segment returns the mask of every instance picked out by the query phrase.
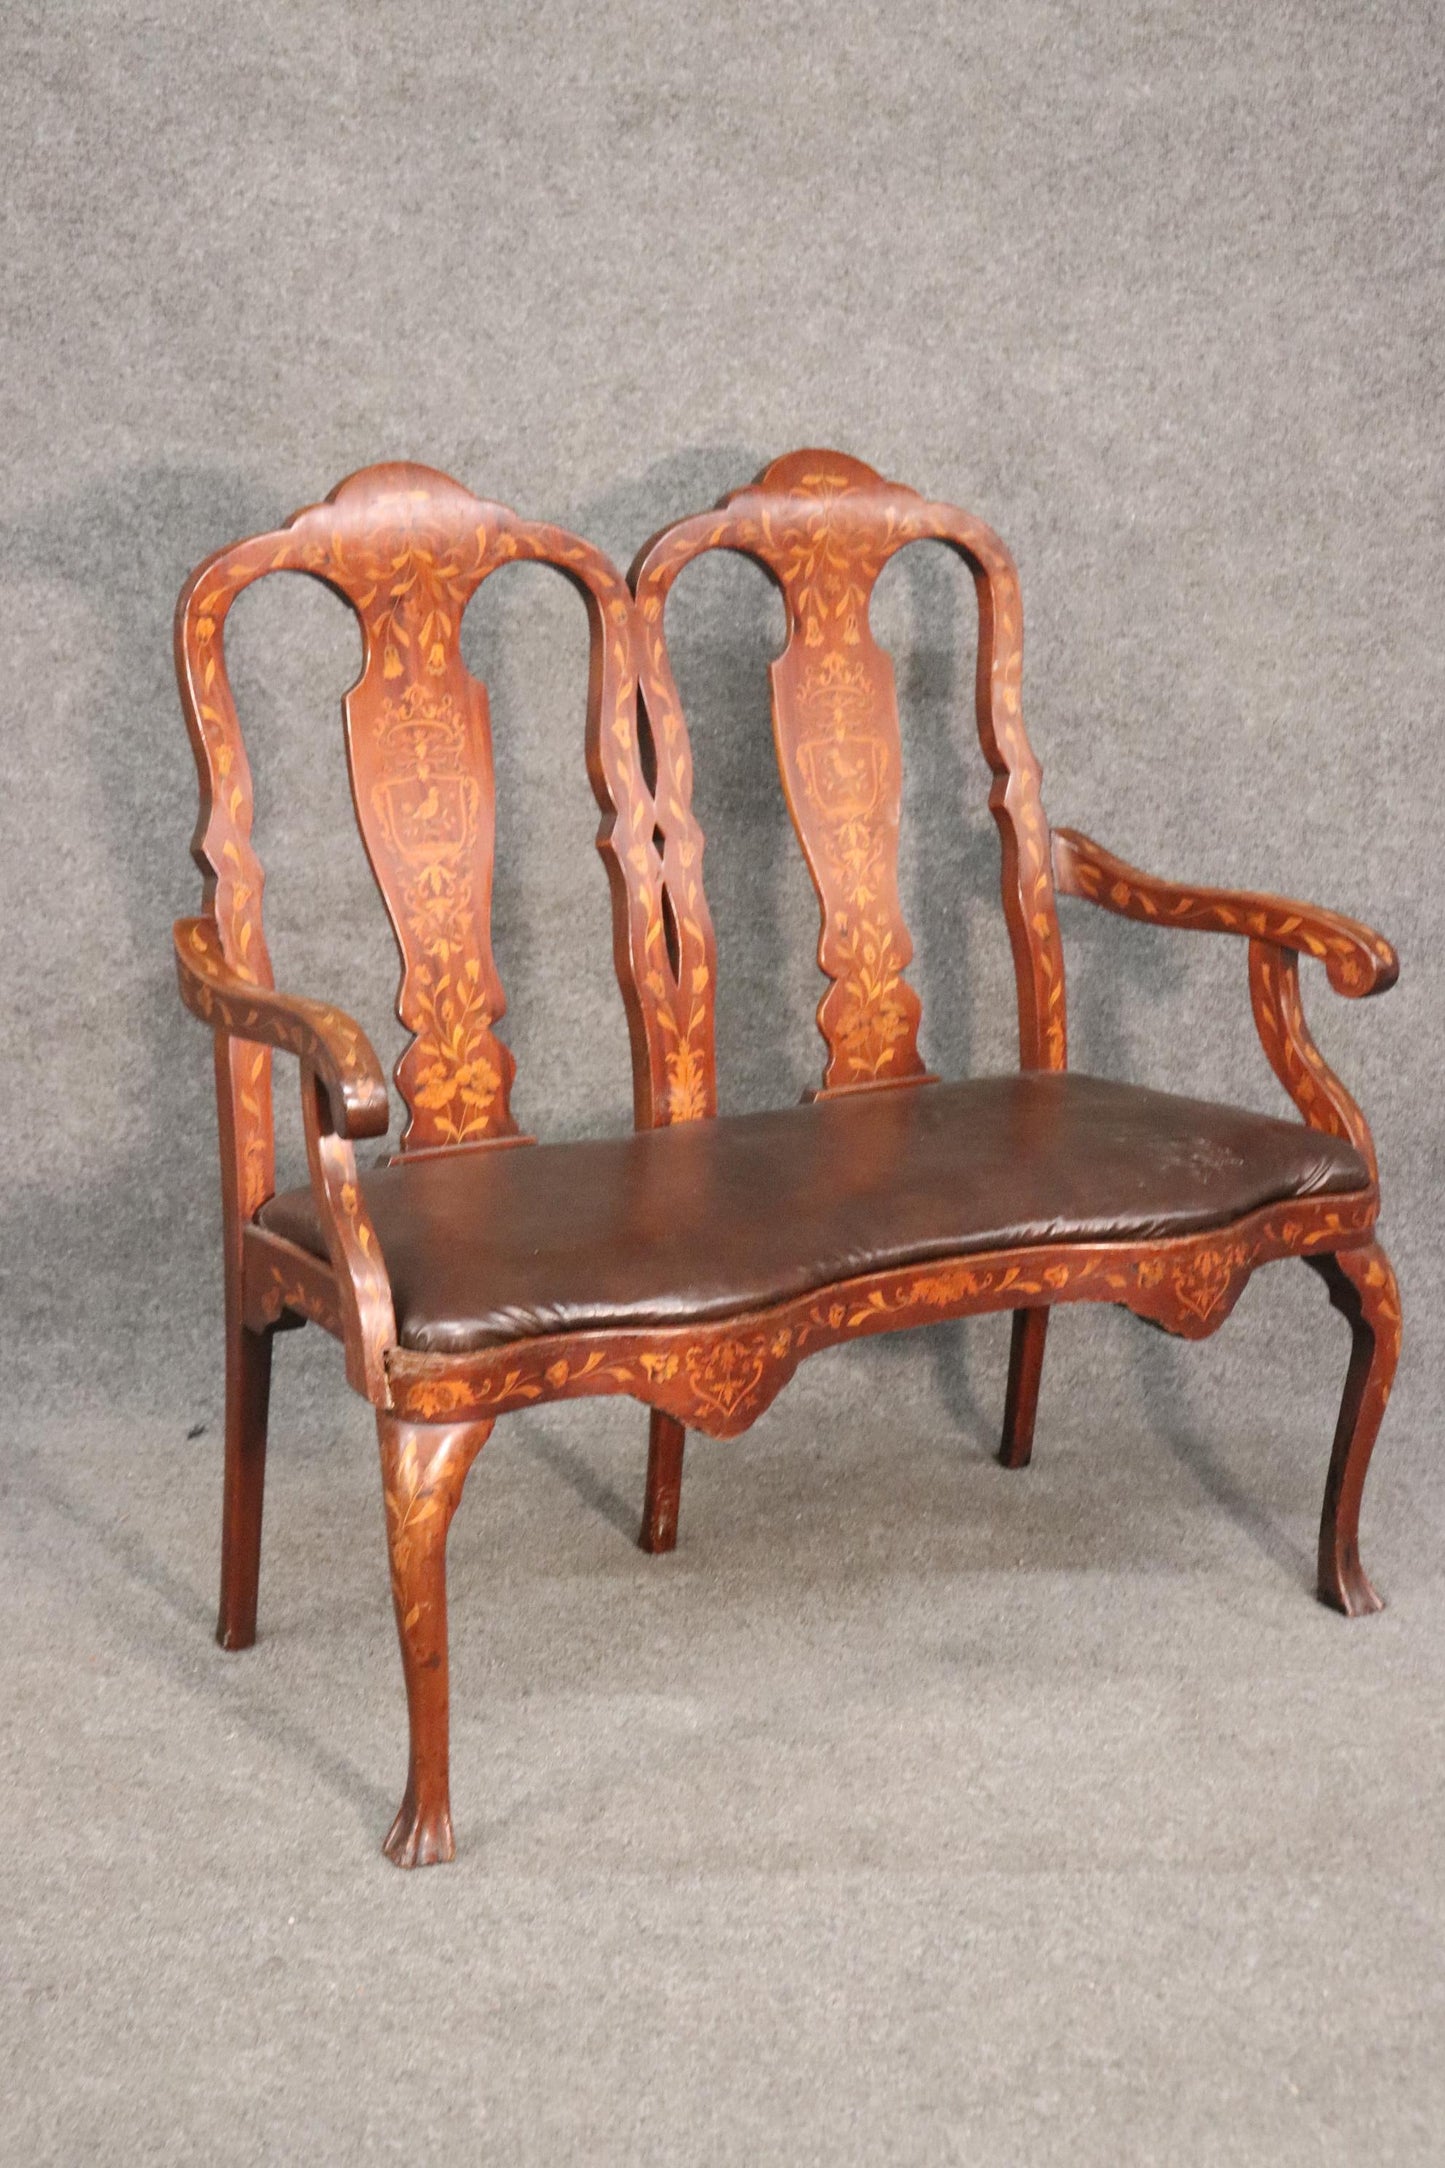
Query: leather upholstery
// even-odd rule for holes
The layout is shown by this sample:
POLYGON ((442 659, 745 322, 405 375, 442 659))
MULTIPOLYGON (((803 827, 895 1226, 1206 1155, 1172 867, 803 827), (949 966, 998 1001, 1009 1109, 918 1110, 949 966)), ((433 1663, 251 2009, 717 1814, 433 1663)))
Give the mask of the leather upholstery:
MULTIPOLYGON (((421 1352, 456 1353, 562 1329, 659 1327, 734 1315, 874 1270, 991 1249, 1067 1241, 1154 1240, 1223 1225, 1271 1201, 1369 1187, 1367 1169, 1349 1143, 1284 1120, 1078 1074, 1030 1073, 895 1089, 612 1138, 418 1157, 365 1175, 361 1181, 391 1277, 402 1345, 421 1352)), ((261 1225, 322 1256, 325 1251, 309 1190, 275 1196, 260 1213, 261 1225)))

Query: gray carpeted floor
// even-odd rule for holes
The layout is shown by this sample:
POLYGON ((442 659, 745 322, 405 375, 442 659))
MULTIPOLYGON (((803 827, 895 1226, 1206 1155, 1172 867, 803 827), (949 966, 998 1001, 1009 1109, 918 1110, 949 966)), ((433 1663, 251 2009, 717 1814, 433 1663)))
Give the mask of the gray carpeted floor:
MULTIPOLYGON (((0 1103, 10 1128, 0 1196, 0 2168, 145 2163, 887 2163, 1436 2163, 1445 2158, 1442 1477, 1445 897, 1441 882, 1445 439, 1441 427, 1444 46, 1438 4, 872 0, 830 9, 754 0, 248 0, 10 0, 0 14, 0 386, 0 1103), (457 1865, 405 1878, 378 1855, 404 1772, 404 1720, 370 1425, 319 1335, 281 1352, 259 1647, 228 1659, 211 1642, 219 1512, 218 1230, 210 1050, 175 996, 169 924, 197 907, 194 774, 174 694, 169 619, 188 570, 376 459, 417 458, 627 560, 643 538, 804 444, 835 445, 990 522, 1019 561, 1028 627, 1023 698, 1050 814, 1165 875, 1307 895, 1381 926, 1404 960, 1386 1001, 1345 1003, 1306 971, 1309 1019, 1375 1127, 1406 1345, 1364 1513, 1365 1556, 1392 1607, 1351 1627, 1312 1603, 1310 1557, 1347 1336, 1306 1272, 1262 1273, 1215 1341, 1183 1348, 1109 1313, 1052 1326, 1034 1471, 995 1466, 1007 1327, 997 1320, 819 1358, 740 1444, 691 1447, 677 1556, 636 1552, 646 1419, 637 1407, 577 1406, 502 1424, 472 1478, 453 1541, 457 1865)), ((518 567, 476 597, 464 646, 491 694, 498 796, 495 932, 522 1124, 548 1137, 625 1128, 631 1087, 582 742, 584 615, 561 581, 518 567)), ((782 611, 755 568, 714 561, 680 581, 669 628, 695 745, 726 1108, 789 1102, 818 1077, 816 908, 777 783, 766 692, 782 611)), ((268 932, 280 984, 345 1006, 393 1059, 395 951, 353 824, 336 707, 358 651, 341 603, 306 581, 272 581, 237 605, 227 647, 257 784, 268 932)), ((884 573, 871 622, 896 661, 904 737, 902 885, 929 1064, 949 1077, 1013 1064, 1015 1006, 986 776, 971 727, 975 610, 963 571, 920 549, 884 573)), ((1064 907, 1071 1055, 1080 1069, 1282 1109, 1251 1027, 1241 948, 1064 907)), ((300 1163, 294 1076, 280 1063, 283 1182, 300 1163)))
MULTIPOLYGON (((633 1549, 645 1421, 631 1405, 576 1406, 502 1424, 474 1473, 453 1537, 456 1865, 404 1877, 378 1854, 404 1769, 404 1721, 368 1423, 319 1338, 280 1362, 260 1644, 242 1657, 212 1644, 216 1436, 186 1439, 188 1410, 36 1428, 6 1471, 0 1617, 12 1695, 3 1778, 6 2158, 19 2161, 977 2162, 1435 2162, 1445 2108, 1441 1750, 1445 1605, 1439 1480, 1425 1440, 1387 1431, 1367 1514, 1367 1560, 1393 1600, 1381 1617, 1348 1625, 1309 1598, 1312 1527, 1345 1334, 1317 1298, 1298 1319, 1284 1297, 1285 1323, 1319 1358, 1294 1424, 1254 1428, 1249 1394, 1206 1349, 1173 1350, 1111 1312, 1056 1318, 1062 1374, 1090 1354, 1159 1391, 1170 1364, 1179 1415, 1159 1433, 1131 1390, 1045 1395, 1037 1466, 1013 1476, 991 1462, 982 1406, 1001 1395, 1002 1324, 968 1327, 965 1372, 936 1334, 937 1392, 893 1395, 881 1345, 821 1359, 745 1441, 691 1447, 679 1552, 656 1562, 633 1549)), ((1234 1329, 1267 1368, 1284 1279, 1265 1274, 1234 1329)))

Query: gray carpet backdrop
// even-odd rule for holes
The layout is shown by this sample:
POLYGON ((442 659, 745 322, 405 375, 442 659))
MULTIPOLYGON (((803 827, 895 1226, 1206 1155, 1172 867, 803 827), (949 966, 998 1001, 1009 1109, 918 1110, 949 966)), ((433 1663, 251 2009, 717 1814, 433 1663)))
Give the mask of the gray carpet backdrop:
MULTIPOLYGON (((255 5, 244 11, 86 1, 5 11, 0 71, 6 209, 0 603, 5 1328, 0 2130, 15 2161, 1299 2161, 1439 2158, 1442 1895, 1441 1035, 1441 10, 1339 5, 626 5, 255 5), (378 1858, 405 1752, 369 1420, 320 1334, 281 1348, 259 1649, 226 1659, 209 1642, 219 1511, 218 1217, 209 1050, 174 994, 168 925, 195 904, 193 772, 173 688, 169 615, 190 565, 380 458, 417 458, 627 559, 643 537, 806 442, 835 445, 991 521, 1019 559, 1026 607, 1025 704, 1051 811, 1153 870, 1310 896, 1380 925, 1403 954, 1398 991, 1352 1006, 1307 972, 1311 1021, 1374 1123, 1408 1337, 1365 1513, 1365 1555, 1392 1608, 1350 1628, 1309 1601, 1313 1527, 1348 1342, 1310 1274, 1261 1274, 1221 1337, 1189 1348, 1106 1311, 1057 1317, 1030 1475, 993 1466, 1008 1328, 985 1320, 822 1357, 740 1444, 692 1448, 675 1559, 634 1553, 646 1417, 628 1402, 509 1419, 476 1469, 454 1539, 457 1867, 403 1879, 378 1858)), ((468 658, 492 690, 500 800, 496 932, 523 1123, 554 1137, 627 1124, 627 1048, 582 749, 586 625, 564 584, 522 567, 490 582, 468 616, 468 658)), ((730 560, 698 566, 674 606, 719 944, 723 1101, 736 1109, 792 1097, 817 1074, 815 908, 771 766, 765 677, 782 610, 760 573, 730 560)), ((237 606, 230 652, 254 763, 278 980, 348 1006, 395 1059, 391 940, 351 823, 337 707, 359 649, 344 607, 308 583, 275 581, 237 606)), ((947 1075, 1011 1062, 1014 996, 971 703, 974 604, 956 566, 925 548, 884 576, 874 623, 897 657, 908 768, 903 869, 929 1057, 947 1075)), ((1279 1108, 1250 1023, 1242 946, 1129 926, 1065 905, 1075 1065, 1279 1108)), ((292 1075, 277 1063, 289 1165, 300 1165, 292 1075)))

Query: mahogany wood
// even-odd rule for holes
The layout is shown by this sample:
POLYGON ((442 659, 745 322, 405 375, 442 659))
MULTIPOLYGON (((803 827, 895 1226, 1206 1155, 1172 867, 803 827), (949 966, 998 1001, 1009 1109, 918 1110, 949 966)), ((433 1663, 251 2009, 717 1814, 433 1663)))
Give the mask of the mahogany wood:
POLYGON ((1354 998, 1390 989, 1398 979, 1398 957, 1386 939, 1362 924, 1316 906, 1259 893, 1186 886, 1148 874, 1125 863, 1077 831, 1065 828, 1053 832, 1053 857, 1058 887, 1125 916, 1156 923, 1244 935, 1320 959, 1324 963, 1331 985, 1344 996, 1354 998))
POLYGON ((385 1135, 391 1119, 387 1091, 379 1061, 359 1024, 329 1005, 283 995, 250 982, 227 963, 216 923, 206 918, 177 921, 174 931, 178 979, 183 1002, 219 1033, 293 1052, 325 1088, 336 1133, 354 1139, 385 1135))
POLYGON ((1009 1367, 999 1459, 1004 1466, 1013 1469, 1026 1467, 1031 1461, 1049 1311, 1045 1308, 1015 1310, 1013 1314, 1009 1367))
POLYGON ((1252 1009, 1261 1044, 1281 1084, 1309 1126, 1350 1139, 1376 1180, 1376 1154, 1370 1129, 1359 1107, 1323 1059, 1305 1022, 1298 980, 1298 954, 1310 954, 1324 963, 1332 987, 1348 998, 1363 998, 1391 989, 1398 978, 1398 958, 1390 944, 1368 927, 1317 907, 1253 892, 1183 887, 1129 866, 1074 830, 1055 831, 1053 853, 1058 887, 1117 914, 1154 923, 1236 935, 1248 939, 1252 1009))
POLYGON ((642 1548, 661 1553, 675 1544, 686 1426, 726 1439, 755 1422, 806 1355, 837 1342, 943 1318, 1006 1310, 1014 1320, 1001 1458, 1013 1468, 1030 1459, 1049 1309, 1058 1302, 1111 1301, 1190 1339, 1217 1331, 1257 1265, 1290 1256, 1312 1264, 1352 1329, 1352 1352, 1322 1513, 1318 1592, 1350 1616, 1379 1605, 1358 1558, 1360 1495, 1399 1350, 1399 1292, 1374 1235, 1379 1196, 1369 1125, 1310 1037, 1300 1000, 1299 956, 1315 956, 1344 995, 1382 992, 1398 970, 1390 945, 1354 920, 1266 895, 1184 887, 1138 872, 1071 829, 1050 835, 1021 709, 1022 612, 1013 561, 990 529, 832 452, 792 453, 712 512, 677 522, 643 548, 629 587, 596 549, 412 465, 369 468, 278 530, 217 553, 187 583, 177 614, 177 666, 202 787, 194 853, 204 876, 202 913, 175 928, 181 998, 214 1032, 224 1221, 227 1391, 220 1640, 239 1649, 254 1639, 272 1333, 311 1319, 342 1341, 350 1381, 376 1408, 394 1599, 411 1722, 407 1792, 384 1849, 401 1866, 450 1858, 445 1545, 467 1473, 499 1414, 555 1399, 626 1392, 651 1409, 642 1548), (357 818, 402 959, 397 1012, 411 1035, 395 1075, 408 1115, 398 1152, 526 1148, 509 1109, 514 1062, 496 1028, 505 1008, 490 937, 494 797, 488 697, 460 659, 460 617, 482 579, 517 558, 552 564, 582 592, 592 637, 585 745, 612 899, 614 957, 632 1042, 635 1122, 650 1127, 716 1115, 715 942, 702 882, 702 837, 691 808, 692 754, 666 647, 665 604, 676 578, 707 549, 742 550, 767 568, 786 598, 789 642, 771 670, 774 738, 784 796, 819 899, 821 1094, 927 1085, 897 879, 902 751, 891 664, 868 629, 870 594, 888 559, 917 539, 945 543, 970 566, 980 610, 975 706, 1002 849, 1002 901, 1015 969, 1021 1066, 1062 1070, 1066 1060, 1065 986, 1056 890, 1138 919, 1244 937, 1253 1017, 1268 1059, 1306 1124, 1354 1143, 1370 1174, 1358 1192, 1307 1195, 1171 1240, 1033 1245, 866 1273, 760 1311, 663 1329, 558 1332, 446 1357, 401 1346, 390 1281, 357 1175, 355 1145, 388 1129, 386 1080, 361 1028, 333 1007, 276 991, 265 944, 249 768, 225 671, 224 624, 235 595, 273 571, 304 572, 343 595, 363 627, 364 665, 343 706, 357 818), (319 1259, 256 1223, 275 1186, 270 1067, 276 1049, 298 1058, 309 1171, 328 1254, 319 1259))
POLYGON ((1350 1323, 1352 1351, 1327 1481, 1319 1538, 1318 1583, 1322 1599, 1351 1617, 1379 1610, 1383 1605, 1365 1573, 1359 1557, 1358 1520, 1364 1481, 1397 1366, 1401 1333, 1399 1296, 1393 1270, 1377 1242, 1363 1248, 1322 1254, 1307 1260, 1324 1280, 1332 1303, 1350 1323))
MULTIPOLYGON (((819 965, 830 983, 818 1007, 818 1024, 827 1047, 824 1091, 923 1079, 926 1072, 917 1047, 919 999, 903 975, 913 950, 896 889, 902 760, 891 662, 873 643, 867 610, 879 573, 906 543, 933 538, 960 554, 974 578, 980 614, 976 704, 980 742, 994 779, 990 802, 1004 847, 1003 902, 1017 975, 1021 1061, 1026 1068, 1063 1068, 1065 1060, 1064 974, 1038 763, 1024 733, 1021 707, 1022 607, 1015 567, 1000 539, 970 515, 883 480, 861 462, 830 452, 802 451, 775 461, 752 486, 727 496, 717 510, 674 523, 642 548, 630 575, 640 611, 639 694, 651 736, 667 746, 685 746, 686 730, 665 640, 665 603, 679 574, 703 553, 719 547, 750 556, 774 578, 788 607, 789 643, 771 668, 774 736, 787 803, 820 901, 819 965)), ((660 1085, 668 1120, 709 1113, 716 1107, 711 985, 715 957, 708 919, 697 909, 698 941, 684 946, 679 975, 701 1094, 671 1093, 672 1071, 660 1085)))
POLYGON ((470 1467, 491 1433, 491 1421, 417 1426, 378 1409, 377 1420, 393 1596, 410 1718, 410 1749, 407 1781, 402 1803, 383 1846, 396 1865, 408 1867, 448 1861, 455 1855, 449 1791, 449 1690, 445 1560, 447 1535, 470 1467))
POLYGON ((648 1463, 642 1523, 639 1541, 641 1549, 654 1554, 670 1552, 676 1545, 685 1439, 684 1424, 654 1406, 650 1414, 648 1463))
POLYGON ((217 1637, 222 1646, 233 1651, 251 1647, 256 1631, 272 1342, 271 1330, 254 1331, 238 1318, 228 1318, 226 1337, 226 1386, 222 1539, 222 1575, 217 1637))

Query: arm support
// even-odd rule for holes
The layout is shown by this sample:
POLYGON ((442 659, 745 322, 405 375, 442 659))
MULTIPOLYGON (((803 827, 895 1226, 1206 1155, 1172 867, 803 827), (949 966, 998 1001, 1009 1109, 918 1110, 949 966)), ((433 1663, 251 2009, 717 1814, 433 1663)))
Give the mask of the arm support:
POLYGON ((1261 893, 1180 886, 1134 868, 1076 830, 1060 829, 1053 834, 1053 857, 1057 888, 1129 918, 1194 929, 1236 934, 1323 960, 1331 985, 1345 997, 1356 998, 1389 990, 1398 978, 1398 957, 1390 944, 1368 926, 1315 906, 1261 893))
POLYGON ((1373 1184, 1378 1178, 1373 1139, 1362 1111, 1321 1055, 1305 1021, 1299 992, 1298 957, 1301 952, 1323 960, 1332 986, 1352 999, 1389 990, 1398 977, 1398 959, 1391 945, 1369 927, 1318 907, 1262 894, 1180 886, 1137 870, 1075 830, 1063 829, 1053 835, 1053 858, 1057 888, 1125 917, 1166 925, 1234 934, 1248 939, 1252 1009, 1263 1049, 1282 1085, 1309 1127, 1349 1139, 1363 1158, 1373 1184))
POLYGON ((379 1060, 360 1026, 343 1012, 322 1003, 282 994, 247 981, 225 960, 216 923, 207 918, 177 920, 174 935, 180 993, 186 1006, 215 1030, 294 1053, 325 1090, 336 1135, 350 1140, 385 1135, 390 1119, 388 1095, 379 1060))
POLYGON ((252 985, 225 961, 214 921, 202 918, 177 921, 174 931, 180 989, 185 1004, 216 1031, 295 1053, 302 1064, 302 1101, 309 1170, 335 1278, 344 1331, 347 1375, 354 1388, 379 1407, 390 1405, 385 1356, 397 1338, 389 1276, 357 1179, 353 1139, 384 1135, 389 1125, 388 1094, 378 1059, 360 1026, 336 1008, 252 985))

